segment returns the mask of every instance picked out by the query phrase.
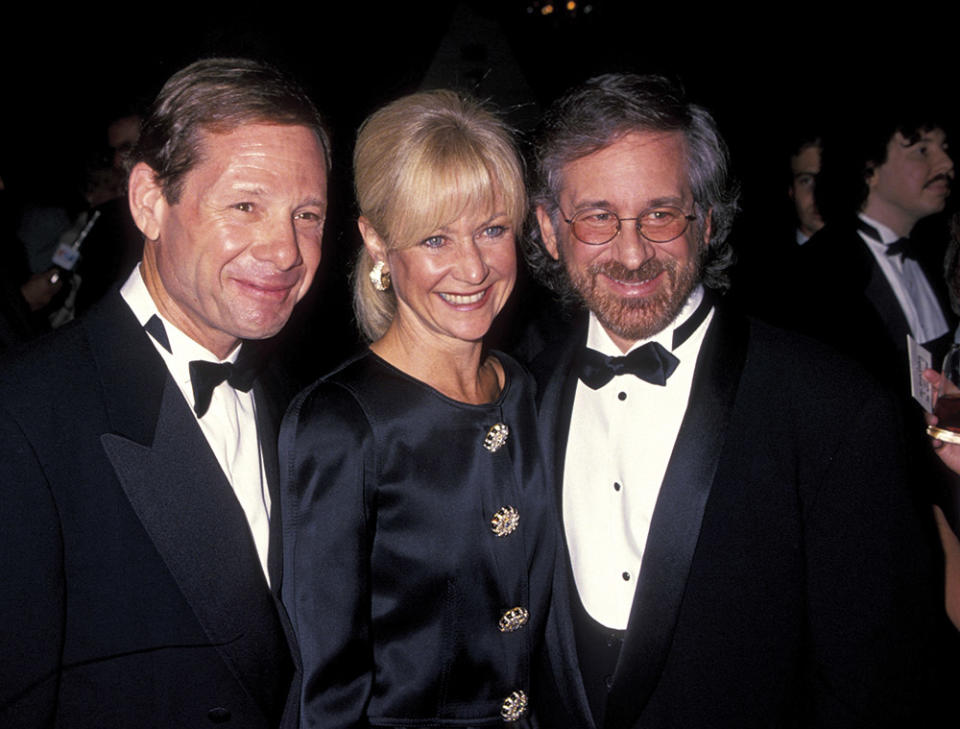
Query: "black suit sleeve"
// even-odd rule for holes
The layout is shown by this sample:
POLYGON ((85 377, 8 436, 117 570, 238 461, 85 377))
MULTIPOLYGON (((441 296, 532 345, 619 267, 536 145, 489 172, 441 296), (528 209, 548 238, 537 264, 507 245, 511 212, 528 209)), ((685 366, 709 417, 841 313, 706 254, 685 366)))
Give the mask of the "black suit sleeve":
POLYGON ((373 666, 370 635, 371 589, 369 577, 373 525, 370 506, 373 472, 370 426, 354 399, 338 386, 320 384, 294 401, 282 425, 279 445, 281 470, 284 558, 282 595, 299 642, 303 668, 301 724, 329 729, 365 725, 365 712, 372 686, 373 666))
POLYGON ((0 571, 4 586, 0 592, 0 726, 34 728, 52 725, 55 714, 63 636, 65 599, 62 544, 56 507, 41 466, 31 445, 14 420, 5 412, 0 412, 0 441, 3 445, 3 455, 0 459, 0 488, 2 492, 3 525, 0 529, 0 571))
POLYGON ((857 406, 834 414, 843 425, 829 430, 842 433, 831 448, 822 451, 825 466, 819 478, 801 491, 805 542, 808 626, 811 649, 807 669, 810 682, 809 725, 819 727, 851 727, 910 726, 932 708, 930 665, 942 603, 942 578, 930 527, 929 513, 910 496, 895 416, 889 400, 881 391, 867 390, 859 401, 847 397, 843 401, 857 406))

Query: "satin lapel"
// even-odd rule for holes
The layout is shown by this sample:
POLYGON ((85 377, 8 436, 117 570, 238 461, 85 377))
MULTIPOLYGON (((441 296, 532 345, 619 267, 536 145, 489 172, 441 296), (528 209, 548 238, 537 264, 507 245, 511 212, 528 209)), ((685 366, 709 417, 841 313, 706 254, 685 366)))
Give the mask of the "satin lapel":
MULTIPOLYGON (((586 322, 585 318, 562 346, 547 351, 531 364, 531 369, 538 384, 538 418, 541 444, 547 464, 548 484, 552 484, 555 496, 556 512, 562 518, 562 491, 565 454, 573 405, 577 383, 577 376, 574 367, 577 353, 586 343, 586 322)), ((578 725, 594 729, 595 724, 582 681, 576 649, 576 642, 570 608, 574 594, 564 531, 561 523, 556 531, 560 546, 557 550, 551 611, 547 624, 545 640, 557 693, 565 707, 566 715, 577 717, 578 725)))
POLYGON ((258 698, 268 716, 278 710, 271 698, 277 695, 277 676, 271 674, 281 665, 287 648, 272 596, 266 585, 244 514, 176 384, 167 379, 152 447, 144 446, 117 434, 103 434, 100 439, 134 510, 206 632, 251 695, 258 698))
POLYGON ((82 320, 98 370, 103 398, 109 421, 114 432, 122 434, 139 443, 150 444, 153 438, 167 371, 149 338, 121 297, 118 290, 114 289, 82 320))
POLYGON ((112 432, 101 435, 101 442, 130 504, 205 631, 249 694, 259 701, 267 716, 278 716, 282 707, 275 706, 275 697, 283 694, 291 673, 289 654, 273 599, 265 581, 243 511, 192 414, 149 339, 116 290, 90 312, 84 324, 96 360, 112 432))
POLYGON ((280 727, 296 729, 299 719, 299 687, 302 668, 294 631, 285 607, 280 600, 282 576, 282 520, 277 443, 280 423, 289 400, 285 388, 279 386, 272 377, 262 376, 254 387, 257 409, 258 432, 271 501, 270 516, 270 533, 268 559, 268 568, 270 575, 270 585, 281 624, 294 662, 295 672, 280 727))
POLYGON ((569 428, 578 377, 574 369, 577 353, 585 344, 587 329, 587 318, 581 317, 565 340, 548 348, 531 363, 529 368, 537 383, 537 402, 541 444, 546 457, 548 482, 553 484, 558 514, 562 514, 562 479, 569 428))
POLYGON ((268 569, 270 576, 270 587, 278 614, 294 663, 295 675, 279 727, 297 728, 299 719, 299 685, 302 668, 294 631, 285 607, 280 600, 283 556, 281 502, 277 442, 279 427, 283 414, 284 399, 274 393, 271 388, 259 383, 254 388, 257 405, 258 432, 271 501, 268 561, 268 569))
POLYGON ((705 508, 720 458, 746 354, 747 321, 726 315, 718 307, 699 354, 689 401, 657 500, 625 638, 606 709, 605 727, 631 727, 641 713, 659 679, 667 657, 700 531, 705 508))
POLYGON ((865 282, 864 295, 877 312, 898 351, 906 352, 906 336, 910 331, 908 323, 893 289, 868 248, 863 243, 861 247, 870 260, 864 263, 869 266, 869 274, 865 282))
MULTIPOLYGON (((865 270, 864 281, 864 295, 877 312, 891 340, 904 361, 907 353, 906 336, 911 332, 908 322, 892 287, 867 246, 863 244, 859 248, 860 255, 864 257, 862 264, 865 270)), ((936 340, 921 343, 930 350, 935 366, 941 362, 952 342, 957 319, 951 308, 945 280, 941 272, 924 259, 917 261, 934 294, 948 327, 947 332, 936 340)))

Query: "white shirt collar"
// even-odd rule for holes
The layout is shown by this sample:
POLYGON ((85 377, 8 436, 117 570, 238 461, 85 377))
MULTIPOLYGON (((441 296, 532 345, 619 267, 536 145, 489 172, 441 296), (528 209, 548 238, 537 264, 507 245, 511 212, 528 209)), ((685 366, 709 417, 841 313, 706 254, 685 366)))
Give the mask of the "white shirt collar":
POLYGON ((877 231, 881 238, 880 242, 884 245, 888 246, 902 238, 890 228, 863 213, 858 213, 859 218, 877 231))
POLYGON ((235 362, 239 354, 239 344, 226 358, 221 359, 183 332, 161 314, 145 283, 138 263, 120 290, 121 295, 131 309, 141 326, 145 326, 148 320, 155 315, 163 322, 172 352, 168 352, 159 346, 165 358, 172 357, 178 364, 183 363, 184 367, 188 367, 190 361, 199 360, 214 362, 235 362))

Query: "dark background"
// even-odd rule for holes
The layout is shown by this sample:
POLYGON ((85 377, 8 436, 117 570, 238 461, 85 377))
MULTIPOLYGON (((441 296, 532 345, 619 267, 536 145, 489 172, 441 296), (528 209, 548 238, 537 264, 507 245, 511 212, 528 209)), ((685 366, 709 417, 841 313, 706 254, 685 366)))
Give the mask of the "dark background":
POLYGON ((453 86, 493 100, 522 132, 529 131, 543 105, 573 83, 603 71, 661 72, 681 80, 693 98, 713 112, 732 149, 735 171, 743 186, 743 215, 734 236, 752 246, 771 221, 790 217, 785 194, 786 145, 798 127, 824 129, 846 123, 862 110, 890 99, 915 98, 940 104, 952 122, 957 116, 957 25, 937 8, 898 5, 895 14, 862 16, 846 7, 764 3, 754 11, 709 9, 678 3, 650 8, 633 3, 599 0, 544 15, 544 1, 458 2, 326 3, 193 6, 136 3, 56 10, 48 5, 27 8, 17 21, 6 9, 2 117, 0 124, 0 172, 8 188, 30 198, 57 198, 75 188, 84 155, 102 143, 106 121, 150 100, 170 73, 203 55, 242 55, 269 60, 297 77, 330 119, 334 134, 335 158, 322 288, 304 308, 311 321, 350 328, 344 279, 355 245, 349 163, 354 131, 365 116, 382 103, 422 87, 453 86))

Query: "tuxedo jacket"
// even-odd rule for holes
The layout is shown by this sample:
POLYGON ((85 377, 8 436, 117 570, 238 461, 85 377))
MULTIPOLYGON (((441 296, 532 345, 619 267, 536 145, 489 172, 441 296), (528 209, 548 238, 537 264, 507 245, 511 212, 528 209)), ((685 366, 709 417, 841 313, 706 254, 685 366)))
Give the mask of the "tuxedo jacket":
POLYGON ((285 402, 274 398, 265 377, 254 386, 258 425, 272 495, 271 590, 264 576, 244 513, 191 411, 156 350, 116 290, 81 321, 39 342, 0 367, 0 492, 3 504, 0 534, 0 724, 4 727, 203 727, 225 722, 234 727, 280 726, 295 669, 278 600, 280 548, 275 435, 285 402))
MULTIPOLYGON (((876 376, 905 396, 910 392, 906 337, 910 329, 894 291, 869 248, 857 231, 855 221, 836 221, 824 227, 802 247, 794 270, 795 282, 790 288, 796 327, 811 336, 825 342, 856 359, 876 376)), ((923 255, 918 261, 936 297, 948 325, 948 333, 930 345, 934 368, 939 368, 951 340, 957 320, 950 307, 942 269, 942 256, 933 250, 934 255, 923 255)), ((931 253, 920 249, 919 254, 931 253)))
MULTIPOLYGON (((859 368, 815 343, 719 309, 710 324, 697 361, 689 402, 657 499, 625 637, 607 697, 603 728, 873 727, 914 725, 929 686, 926 652, 943 623, 941 570, 932 525, 905 489, 896 422, 886 395, 859 368)), ((556 712, 542 723, 550 727, 595 727, 579 671, 570 605, 578 599, 566 550, 560 550, 548 633, 541 703, 556 712)), ((586 340, 585 320, 567 341, 541 355, 532 365, 538 383, 541 430, 560 504, 566 444, 578 434, 568 430, 576 385, 576 359, 586 340)), ((643 442, 628 445, 642 459, 643 442)))

